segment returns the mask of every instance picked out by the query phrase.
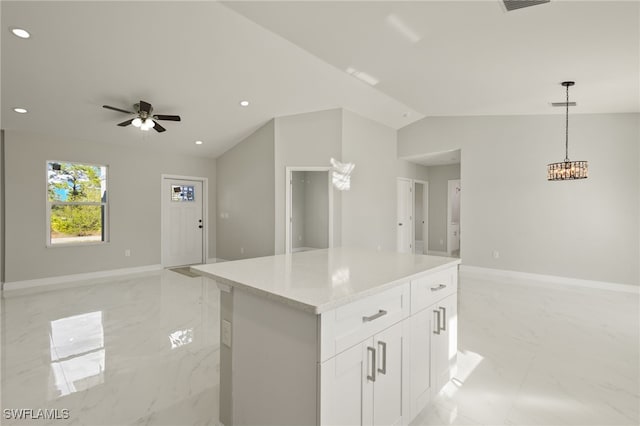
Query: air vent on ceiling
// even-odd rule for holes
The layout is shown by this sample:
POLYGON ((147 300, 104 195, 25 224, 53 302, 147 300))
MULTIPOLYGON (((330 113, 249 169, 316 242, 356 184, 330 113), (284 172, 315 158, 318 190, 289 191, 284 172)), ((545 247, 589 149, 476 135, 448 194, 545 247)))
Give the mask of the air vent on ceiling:
MULTIPOLYGON (((553 102, 550 104, 554 107, 565 107, 567 106, 567 102, 553 102)), ((576 102, 568 102, 568 106, 575 106, 577 105, 576 102)))
POLYGON ((503 0, 507 11, 511 11, 527 7, 533 6, 550 2, 550 0, 503 0))

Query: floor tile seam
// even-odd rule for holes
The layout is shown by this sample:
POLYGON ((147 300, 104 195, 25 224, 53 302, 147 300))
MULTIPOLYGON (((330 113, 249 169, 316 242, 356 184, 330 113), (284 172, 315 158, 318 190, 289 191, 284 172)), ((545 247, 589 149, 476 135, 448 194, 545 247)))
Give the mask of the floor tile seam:
POLYGON ((532 367, 538 356, 539 355, 535 354, 531 358, 521 381, 516 392, 514 394, 512 401, 508 410, 503 420, 502 425, 512 425, 515 423, 509 421, 511 415, 515 407, 516 402, 521 396, 524 385, 529 377, 531 373, 532 367))

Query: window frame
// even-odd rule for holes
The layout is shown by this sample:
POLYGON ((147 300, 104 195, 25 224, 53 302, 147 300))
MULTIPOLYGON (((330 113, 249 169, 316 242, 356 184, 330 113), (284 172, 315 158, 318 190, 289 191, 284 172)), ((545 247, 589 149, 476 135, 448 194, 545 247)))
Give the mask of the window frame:
POLYGON ((45 240, 47 248, 73 247, 108 244, 110 240, 109 225, 109 201, 110 197, 109 190, 110 185, 109 178, 109 165, 105 164, 99 164, 90 162, 68 161, 46 160, 45 165, 45 186, 46 220, 45 231, 46 235, 45 240), (100 167, 105 169, 106 201, 94 202, 85 201, 83 202, 51 201, 49 198, 49 183, 48 168, 50 163, 69 164, 75 164, 79 165, 100 167), (75 205, 102 206, 104 214, 102 226, 102 231, 103 239, 100 241, 93 241, 53 244, 51 237, 51 212, 54 205, 70 206, 75 205))

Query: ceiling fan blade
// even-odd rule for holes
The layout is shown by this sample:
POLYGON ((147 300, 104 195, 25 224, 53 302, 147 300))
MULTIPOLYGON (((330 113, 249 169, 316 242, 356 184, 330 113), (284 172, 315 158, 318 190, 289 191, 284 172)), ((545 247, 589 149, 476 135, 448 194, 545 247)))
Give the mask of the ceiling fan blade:
POLYGON ((118 126, 122 126, 122 127, 130 125, 132 123, 133 119, 128 119, 130 120, 127 120, 123 122, 117 124, 118 126))
POLYGON ((103 105, 103 109, 104 108, 120 112, 130 114, 134 114, 134 112, 129 111, 114 107, 107 105, 103 105))
POLYGON ((158 132, 163 132, 167 130, 154 120, 155 125, 154 126, 153 128, 158 132))
POLYGON ((150 114, 151 110, 151 104, 150 104, 147 102, 141 100, 139 104, 139 108, 141 112, 143 111, 147 113, 148 114, 150 114))
POLYGON ((154 115, 153 118, 157 120, 180 121, 181 121, 181 117, 177 115, 154 115))

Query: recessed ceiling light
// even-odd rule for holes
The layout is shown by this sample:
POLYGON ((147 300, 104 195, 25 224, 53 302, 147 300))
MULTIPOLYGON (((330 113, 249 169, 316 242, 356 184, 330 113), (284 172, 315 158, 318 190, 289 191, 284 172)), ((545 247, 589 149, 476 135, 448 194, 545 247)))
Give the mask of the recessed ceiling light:
POLYGON ((366 83, 372 86, 378 85, 379 81, 379 80, 372 76, 364 72, 360 71, 357 70, 352 67, 347 67, 346 72, 366 83))
POLYGON ((245 100, 243 100, 238 103, 243 107, 247 107, 249 105, 249 101, 245 100))
POLYGON ((196 143, 194 144, 198 145, 202 145, 203 143, 203 141, 199 140, 194 142, 196 143))
POLYGON ((21 28, 11 28, 11 32, 16 36, 20 38, 26 39, 30 38, 30 33, 27 31, 21 28))
POLYGON ((18 107, 14 108, 13 107, 13 111, 15 111, 17 113, 24 114, 28 112, 27 109, 18 107))

